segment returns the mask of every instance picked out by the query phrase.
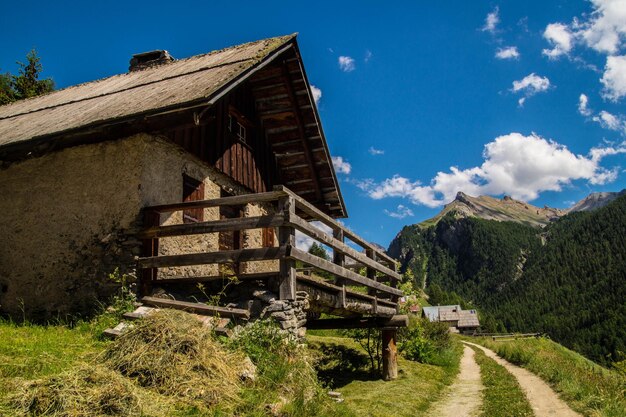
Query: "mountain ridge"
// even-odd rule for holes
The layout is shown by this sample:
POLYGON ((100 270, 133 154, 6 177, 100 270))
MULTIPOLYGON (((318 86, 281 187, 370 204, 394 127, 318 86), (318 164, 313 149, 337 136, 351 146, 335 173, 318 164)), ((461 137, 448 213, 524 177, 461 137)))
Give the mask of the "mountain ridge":
POLYGON ((502 199, 485 195, 474 197, 459 191, 454 200, 447 204, 438 214, 431 218, 416 224, 423 228, 435 225, 450 212, 456 219, 470 217, 474 217, 487 220, 510 221, 543 228, 550 223, 570 213, 594 210, 605 206, 619 196, 626 194, 626 189, 618 192, 595 192, 590 194, 576 203, 572 207, 564 209, 554 208, 547 206, 539 207, 523 201, 514 199, 506 194, 502 199))

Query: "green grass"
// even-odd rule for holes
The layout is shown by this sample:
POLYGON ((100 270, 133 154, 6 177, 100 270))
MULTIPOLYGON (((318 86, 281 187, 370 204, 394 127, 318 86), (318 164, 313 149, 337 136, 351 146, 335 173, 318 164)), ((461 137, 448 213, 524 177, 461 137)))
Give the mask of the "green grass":
POLYGON ((458 373, 460 356, 462 351, 458 344, 438 358, 439 366, 420 363, 398 358, 399 378, 393 381, 382 381, 378 375, 372 375, 366 368, 368 360, 360 346, 351 339, 338 337, 307 336, 312 349, 322 355, 330 354, 334 360, 328 360, 318 366, 318 372, 331 388, 342 393, 347 409, 355 415, 376 417, 391 416, 416 416, 425 415, 432 403, 439 399, 445 387, 451 384, 458 373))
POLYGON ((4 321, 0 321, 0 415, 11 415, 6 400, 7 396, 14 390, 16 380, 31 380, 59 373, 67 370, 78 363, 92 360, 104 347, 106 342, 100 341, 94 338, 90 330, 84 326, 72 329, 65 326, 43 326, 30 324, 19 325, 4 321))
POLYGON ((473 339, 495 351, 498 355, 515 364, 523 367, 534 373, 550 384, 573 409, 585 415, 616 417, 626 416, 626 377, 618 372, 609 370, 600 366, 578 354, 546 338, 530 339, 525 339, 503 342, 495 342, 487 338, 473 339))
POLYGON ((534 416, 533 411, 515 377, 508 372, 505 368, 497 363, 492 359, 486 356, 482 350, 472 347, 475 352, 475 357, 476 361, 480 367, 481 378, 485 389, 483 393, 483 397, 482 416, 517 417, 534 416))

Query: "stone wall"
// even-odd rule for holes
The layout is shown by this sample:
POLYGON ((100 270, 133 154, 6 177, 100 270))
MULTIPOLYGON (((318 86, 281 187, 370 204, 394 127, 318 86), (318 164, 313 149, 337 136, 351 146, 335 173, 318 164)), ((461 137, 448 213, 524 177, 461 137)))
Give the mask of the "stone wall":
MULTIPOLYGON (((177 202, 182 200, 182 173, 204 182, 205 198, 218 198, 221 188, 232 194, 243 194, 248 192, 228 177, 163 138, 141 134, 124 139, 74 147, 10 165, 0 171, 0 209, 4 215, 0 219, 0 312, 20 318, 24 315, 32 319, 46 319, 67 314, 88 313, 98 306, 96 302, 110 296, 116 287, 107 277, 118 267, 120 272, 135 275, 135 258, 140 252, 140 242, 133 237, 141 226, 141 210, 144 206, 177 202)), ((195 237, 161 239, 160 254, 188 253, 218 249, 217 233, 195 237)), ((216 265, 165 270, 163 276, 178 276, 188 274, 214 274, 217 270, 216 265)), ((244 232, 244 247, 260 247, 261 230, 244 232)), ((264 264, 249 263, 242 266, 243 272, 255 272, 277 268, 275 261, 264 264)), ((181 212, 162 217, 163 224, 181 223, 181 212)), ((245 210, 246 215, 258 215, 268 209, 250 204, 245 210)), ((205 210, 205 220, 218 219, 218 208, 205 210)))
POLYGON ((138 242, 129 237, 138 229, 138 217, 141 204, 140 194, 141 178, 140 151, 141 138, 74 147, 11 165, 0 171, 0 210, 3 214, 0 219, 0 311, 19 318, 23 315, 35 319, 46 319, 72 312, 84 312, 93 308, 96 300, 110 294, 114 287, 107 277, 117 266, 123 272, 133 272, 134 256, 138 254, 138 242))

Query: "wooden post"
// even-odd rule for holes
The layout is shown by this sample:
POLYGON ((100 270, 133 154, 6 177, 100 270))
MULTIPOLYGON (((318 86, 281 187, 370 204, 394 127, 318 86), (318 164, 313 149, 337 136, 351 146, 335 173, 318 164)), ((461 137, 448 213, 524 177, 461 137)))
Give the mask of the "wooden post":
MULTIPOLYGON (((158 268, 146 268, 140 270, 138 291, 140 296, 152 295, 153 282, 157 279, 158 268)), ((159 238, 142 239, 142 257, 147 257, 158 256, 159 238)), ((144 229, 156 226, 160 226, 160 213, 152 210, 145 210, 143 217, 143 225, 144 229)))
MULTIPOLYGON (((333 253, 333 262, 337 265, 343 268, 345 265, 345 255, 334 248, 333 253)), ((343 243, 344 243, 344 231, 338 228, 333 230, 333 237, 343 243)), ((340 286, 346 283, 340 278, 336 276, 335 279, 335 284, 340 286)))
POLYGON ((388 381, 396 379, 398 375, 396 339, 397 328, 393 327, 382 328, 382 342, 383 380, 388 381))
MULTIPOLYGON (((296 300, 296 273, 295 260, 284 257, 280 259, 279 286, 279 298, 286 300, 296 300)), ((295 233, 295 228, 284 225, 279 227, 279 246, 287 245, 295 248, 296 244, 295 233)), ((295 200, 290 196, 280 199, 278 209, 283 214, 285 222, 288 222, 291 218, 295 216, 295 200)))
MULTIPOLYGON (((366 274, 369 279, 376 281, 376 270, 368 267, 366 270, 366 274)), ((366 256, 372 260, 377 261, 376 253, 371 249, 367 248, 366 251, 366 256)), ((368 290, 368 294, 377 297, 377 290, 369 288, 368 290)), ((375 299, 372 307, 373 309, 373 314, 377 314, 377 304, 375 299)))

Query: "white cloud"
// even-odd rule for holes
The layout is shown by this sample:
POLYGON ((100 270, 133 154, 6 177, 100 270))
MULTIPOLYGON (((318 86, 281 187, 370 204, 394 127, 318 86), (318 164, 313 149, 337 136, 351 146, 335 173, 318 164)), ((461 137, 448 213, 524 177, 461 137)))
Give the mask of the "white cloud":
POLYGON ((339 156, 332 156, 332 161, 334 168, 336 172, 346 174, 350 174, 352 169, 351 164, 343 159, 343 157, 339 156))
POLYGON ((371 180, 362 181, 356 184, 374 199, 393 197, 407 198, 415 204, 437 207, 452 200, 459 190, 471 195, 498 195, 507 194, 514 198, 528 201, 535 199, 544 191, 559 191, 574 180, 585 180, 593 184, 603 184, 615 180, 619 171, 618 167, 610 170, 599 165, 605 156, 626 153, 626 142, 614 147, 600 147, 591 149, 588 156, 576 155, 562 145, 534 134, 526 136, 516 132, 498 137, 486 145, 483 154, 484 160, 481 166, 465 169, 451 167, 449 172, 438 172, 428 186, 398 175, 378 183, 371 180))
POLYGON ((588 97, 584 94, 580 94, 579 98, 578 109, 579 113, 584 116, 589 116, 592 114, 592 110, 588 108, 588 97))
POLYGON ((550 82, 548 78, 539 76, 534 73, 532 73, 520 80, 513 81, 511 91, 515 93, 522 93, 524 96, 517 100, 519 107, 523 107, 527 98, 531 97, 538 93, 547 91, 550 87, 550 82))
POLYGON ((529 97, 537 93, 542 92, 548 90, 550 86, 550 82, 548 78, 539 76, 534 73, 532 73, 520 80, 514 81, 513 82, 512 92, 521 92, 525 93, 527 97, 529 97))
POLYGON ((368 152, 372 155, 376 156, 378 155, 382 155, 386 152, 383 150, 377 149, 371 146, 368 150, 368 152))
POLYGON ((555 59, 563 55, 567 55, 571 50, 573 46, 573 35, 568 26, 560 23, 552 23, 546 26, 543 36, 553 47, 550 49, 543 49, 542 53, 551 59, 555 59))
POLYGON ((606 111, 602 110, 597 115, 592 118, 592 120, 600 124, 603 128, 620 132, 626 135, 626 118, 621 115, 615 115, 606 111))
POLYGON ((485 21, 485 23, 481 30, 493 33, 496 31, 498 23, 500 22, 499 13, 499 8, 496 6, 494 10, 486 16, 485 21))
POLYGON ((599 52, 610 54, 615 54, 622 48, 621 40, 626 37, 626 0, 590 0, 595 9, 592 13, 589 21, 580 23, 575 20, 573 26, 579 29, 579 35, 586 45, 594 49, 599 52))
POLYGON ((373 55, 371 51, 370 50, 366 50, 365 57, 364 56, 364 61, 365 63, 369 62, 373 55))
POLYGON ((495 57, 499 59, 517 59, 521 56, 519 52, 515 46, 508 46, 510 47, 500 48, 496 51, 495 57))
POLYGON ((322 96, 322 92, 321 89, 311 84, 310 86, 312 95, 314 100, 315 104, 318 105, 320 100, 322 96))
POLYGON ((619 130, 621 127, 621 123, 620 119, 616 116, 604 110, 599 112, 598 116, 594 117, 593 120, 599 123, 604 127, 611 130, 619 130))
POLYGON ((346 72, 350 72, 355 70, 356 68, 355 60, 351 57, 347 56, 340 56, 338 59, 339 68, 343 71, 346 72))
POLYGON ((603 76, 600 80, 604 87, 603 92, 603 98, 616 101, 626 96, 626 55, 622 56, 608 56, 603 76))
POLYGON ((393 218, 399 219, 403 219, 407 217, 414 216, 414 215, 413 211, 409 208, 401 204, 399 205, 398 205, 395 211, 390 211, 386 209, 384 211, 387 215, 393 218))
POLYGON ((547 26, 544 32, 544 38, 552 45, 552 49, 544 49, 542 53, 552 59, 568 54, 576 44, 584 45, 606 55, 617 55, 624 45, 623 41, 626 37, 626 0, 590 0, 593 10, 589 15, 585 15, 582 19, 574 18, 571 24, 567 25, 562 23, 552 23, 547 26))

